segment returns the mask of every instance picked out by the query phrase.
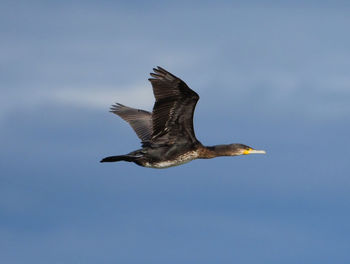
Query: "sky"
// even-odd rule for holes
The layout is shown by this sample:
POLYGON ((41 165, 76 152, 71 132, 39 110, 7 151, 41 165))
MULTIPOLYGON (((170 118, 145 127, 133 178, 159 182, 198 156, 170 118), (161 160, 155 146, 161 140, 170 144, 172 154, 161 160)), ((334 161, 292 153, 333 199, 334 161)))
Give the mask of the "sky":
POLYGON ((350 5, 345 1, 204 1, 200 2, 148 1, 63 1, 58 2, 42 1, 3 1, 0 10, 0 90, 0 262, 9 264, 26 263, 244 263, 318 263, 349 263, 350 233, 350 144, 349 140, 350 128, 350 5), (153 67, 160 65, 182 79, 200 95, 194 118, 195 135, 205 145, 243 143, 258 149, 265 149, 267 154, 193 161, 181 166, 160 170, 143 168, 130 163, 100 164, 99 160, 106 156, 124 154, 140 147, 139 140, 126 122, 108 112, 110 105, 116 102, 151 111, 154 101, 151 86, 147 80, 153 67))

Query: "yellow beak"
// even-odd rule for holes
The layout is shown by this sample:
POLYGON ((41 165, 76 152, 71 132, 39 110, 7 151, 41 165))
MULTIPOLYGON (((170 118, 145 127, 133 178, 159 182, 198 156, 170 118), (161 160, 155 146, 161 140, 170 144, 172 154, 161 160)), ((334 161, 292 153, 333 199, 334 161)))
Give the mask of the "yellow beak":
POLYGON ((266 151, 264 150, 259 150, 251 149, 247 149, 249 150, 245 150, 243 153, 244 155, 253 154, 266 154, 266 151))

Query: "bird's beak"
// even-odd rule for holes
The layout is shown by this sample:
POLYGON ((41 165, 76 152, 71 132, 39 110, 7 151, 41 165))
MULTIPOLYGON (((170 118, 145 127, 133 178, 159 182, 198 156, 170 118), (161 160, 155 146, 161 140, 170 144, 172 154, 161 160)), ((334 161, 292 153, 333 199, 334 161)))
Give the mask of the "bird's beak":
POLYGON ((251 149, 249 152, 249 154, 266 154, 266 151, 264 150, 259 150, 251 149))
POLYGON ((248 154, 266 154, 266 151, 264 150, 259 150, 251 149, 247 149, 249 150, 245 150, 243 154, 247 155, 248 154))

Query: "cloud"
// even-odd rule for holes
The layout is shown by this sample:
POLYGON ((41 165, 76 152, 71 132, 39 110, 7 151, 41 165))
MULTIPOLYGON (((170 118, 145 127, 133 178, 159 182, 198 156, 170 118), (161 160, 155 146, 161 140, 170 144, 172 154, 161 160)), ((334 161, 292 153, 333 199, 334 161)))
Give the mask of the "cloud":
POLYGON ((151 89, 141 85, 133 85, 117 89, 110 87, 98 87, 100 88, 93 87, 81 89, 73 88, 64 88, 60 90, 55 90, 49 99, 59 104, 67 104, 91 108, 108 108, 108 106, 116 102, 128 105, 135 108, 152 108, 154 101, 153 94, 151 89))
POLYGON ((141 13, 129 12, 130 5, 112 9, 102 5, 95 8, 86 5, 83 13, 80 6, 67 6, 65 2, 57 9, 49 5, 39 5, 26 7, 38 15, 33 16, 25 9, 16 10, 21 14, 16 21, 7 19, 4 41, 0 44, 3 49, 4 70, 0 77, 3 81, 0 102, 0 119, 14 111, 24 111, 47 103, 94 108, 106 108, 115 101, 135 107, 151 109, 154 101, 150 86, 145 79, 152 66, 159 65, 166 67, 184 80, 200 94, 202 99, 217 96, 217 103, 227 99, 240 107, 246 107, 245 102, 259 103, 259 108, 267 114, 282 116, 293 112, 299 115, 320 118, 337 118, 349 115, 350 105, 343 102, 349 99, 348 56, 349 36, 343 33, 349 21, 348 17, 339 15, 342 11, 313 8, 304 12, 296 7, 291 9, 275 8, 261 8, 257 6, 244 5, 237 8, 230 5, 203 5, 194 14, 191 9, 178 12, 171 8, 162 7, 162 12, 151 8, 141 13), (17 29, 15 34, 10 30, 13 25, 17 29), (321 23, 327 14, 327 24, 321 23))
POLYGON ((153 108, 154 100, 153 93, 150 84, 146 83, 145 85, 128 85, 118 88, 105 86, 75 87, 69 87, 67 86, 46 90, 44 88, 35 90, 24 91, 19 94, 12 92, 7 93, 7 96, 0 98, 0 121, 7 117, 9 114, 14 112, 19 113, 33 109, 40 108, 47 105, 54 105, 60 107, 78 107, 94 109, 103 109, 108 110, 111 105, 117 102, 136 108, 144 109, 149 111, 153 108))

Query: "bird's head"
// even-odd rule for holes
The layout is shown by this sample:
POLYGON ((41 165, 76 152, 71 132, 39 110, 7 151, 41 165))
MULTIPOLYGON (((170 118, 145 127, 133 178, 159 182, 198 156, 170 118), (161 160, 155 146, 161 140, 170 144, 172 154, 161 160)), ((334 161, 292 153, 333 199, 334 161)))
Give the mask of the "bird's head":
POLYGON ((242 144, 231 144, 229 145, 231 150, 232 155, 240 155, 257 154, 266 154, 266 151, 262 150, 257 150, 249 146, 242 144))

